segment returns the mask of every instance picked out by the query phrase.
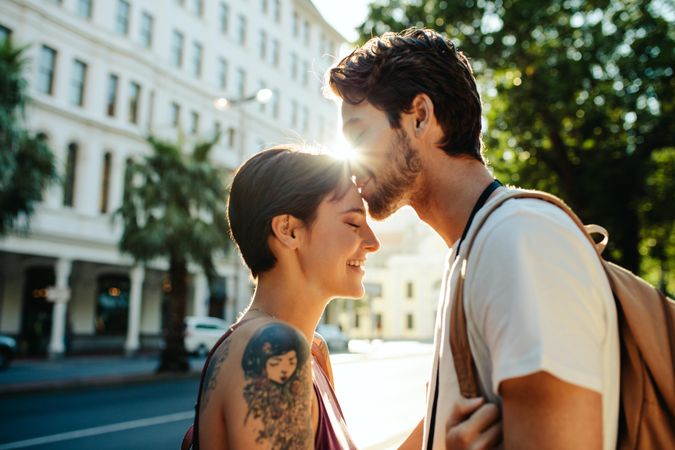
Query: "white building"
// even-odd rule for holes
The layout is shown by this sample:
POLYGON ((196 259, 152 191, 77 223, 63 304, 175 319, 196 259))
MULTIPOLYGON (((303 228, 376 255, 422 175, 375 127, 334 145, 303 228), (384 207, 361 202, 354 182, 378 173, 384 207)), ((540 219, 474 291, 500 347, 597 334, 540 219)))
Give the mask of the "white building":
POLYGON ((383 222, 371 222, 372 227, 381 243, 380 251, 367 257, 365 281, 366 296, 359 300, 335 300, 329 306, 326 314, 329 321, 338 324, 350 338, 362 338, 432 340, 442 276, 448 253, 447 246, 433 230, 418 219, 411 208, 405 208, 383 222))
MULTIPOLYGON (((132 259, 117 250, 121 229, 111 218, 121 202, 126 161, 151 151, 144 138, 149 132, 166 137, 193 140, 210 136, 219 129, 225 133, 215 152, 216 163, 229 171, 263 146, 289 142, 330 143, 334 138, 337 116, 336 104, 322 97, 323 74, 345 39, 325 21, 309 0, 5 0, 0 3, 0 35, 10 35, 17 46, 30 45, 26 55, 31 59, 26 72, 31 100, 27 113, 28 128, 45 135, 56 157, 63 182, 50 188, 31 221, 30 235, 12 234, 0 240, 0 332, 18 336, 23 353, 62 355, 68 343, 73 351, 111 349, 131 352, 157 346, 162 328, 166 267, 161 264, 135 268, 132 259), (214 98, 243 99, 263 88, 271 89, 274 95, 266 105, 252 101, 220 111, 213 107, 214 98)), ((251 287, 238 259, 233 254, 218 264, 220 279, 210 295, 204 274, 192 268, 192 297, 187 312, 220 316, 231 320, 249 299, 251 287)))

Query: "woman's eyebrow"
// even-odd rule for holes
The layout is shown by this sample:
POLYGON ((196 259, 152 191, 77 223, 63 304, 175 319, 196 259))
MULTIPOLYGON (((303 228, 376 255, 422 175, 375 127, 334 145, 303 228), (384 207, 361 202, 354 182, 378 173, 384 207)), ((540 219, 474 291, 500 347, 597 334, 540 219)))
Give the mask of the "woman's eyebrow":
POLYGON ((361 207, 352 207, 354 208, 350 208, 342 212, 342 214, 356 213, 361 214, 365 216, 366 214, 365 209, 361 207))

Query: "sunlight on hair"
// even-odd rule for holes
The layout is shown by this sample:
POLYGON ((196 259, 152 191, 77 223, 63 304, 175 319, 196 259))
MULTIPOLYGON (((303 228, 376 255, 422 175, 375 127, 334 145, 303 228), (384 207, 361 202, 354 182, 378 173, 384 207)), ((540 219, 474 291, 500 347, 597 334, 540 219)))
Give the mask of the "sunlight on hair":
POLYGON ((327 146, 327 153, 333 157, 340 160, 347 161, 351 161, 355 160, 357 154, 355 149, 346 141, 341 131, 338 131, 335 141, 327 146))
POLYGON ((351 161, 355 159, 356 155, 355 150, 351 147, 347 145, 341 146, 343 145, 333 146, 329 147, 328 152, 331 156, 337 159, 345 161, 351 161))

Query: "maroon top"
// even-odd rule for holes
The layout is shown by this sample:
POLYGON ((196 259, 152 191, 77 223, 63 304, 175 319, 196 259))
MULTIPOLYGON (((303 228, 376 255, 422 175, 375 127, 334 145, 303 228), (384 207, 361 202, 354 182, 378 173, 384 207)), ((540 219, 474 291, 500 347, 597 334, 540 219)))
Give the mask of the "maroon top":
POLYGON ((316 355, 312 352, 313 360, 312 358, 313 381, 314 389, 318 402, 318 412, 319 416, 317 429, 315 437, 315 449, 320 450, 357 450, 348 432, 345 420, 337 399, 333 388, 316 355))

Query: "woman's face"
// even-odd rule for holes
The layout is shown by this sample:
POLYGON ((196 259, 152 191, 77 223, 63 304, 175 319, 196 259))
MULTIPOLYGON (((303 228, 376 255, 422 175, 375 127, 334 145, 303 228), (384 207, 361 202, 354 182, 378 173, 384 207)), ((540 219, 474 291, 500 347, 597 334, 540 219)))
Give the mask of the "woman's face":
POLYGON ((267 360, 265 369, 266 369, 267 378, 278 384, 284 384, 293 374, 297 367, 297 356, 295 350, 291 350, 283 354, 271 357, 267 360))
POLYGON ((363 280, 366 255, 377 250, 379 246, 379 242, 367 222, 364 203, 355 185, 350 183, 348 189, 341 199, 335 201, 331 193, 320 203, 315 219, 310 228, 307 240, 300 250, 301 263, 308 282, 318 288, 321 294, 330 298, 339 297, 359 298, 364 294, 363 280))

